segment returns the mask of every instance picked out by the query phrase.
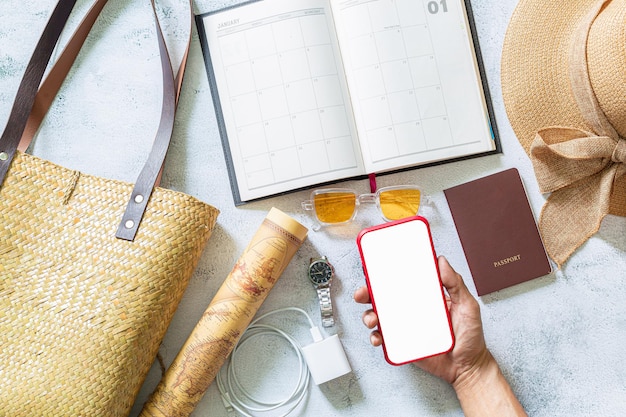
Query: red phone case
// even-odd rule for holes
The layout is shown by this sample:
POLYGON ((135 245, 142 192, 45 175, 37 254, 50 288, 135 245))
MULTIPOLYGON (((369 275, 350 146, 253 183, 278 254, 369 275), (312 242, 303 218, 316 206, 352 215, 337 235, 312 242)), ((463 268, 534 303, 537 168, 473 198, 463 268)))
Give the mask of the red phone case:
MULTIPOLYGON (((375 226, 362 230, 357 237, 357 242, 373 310, 379 315, 379 324, 378 328, 383 338, 383 347, 385 358, 391 365, 401 365, 445 353, 449 352, 454 346, 454 335, 451 321, 440 276, 437 259, 428 222, 424 217, 417 216, 375 226), (386 263, 390 271, 394 271, 394 267, 387 259, 372 261, 375 255, 371 252, 379 243, 373 244, 369 242, 374 234, 385 230, 385 239, 390 240, 390 245, 380 246, 383 254, 388 249, 392 255, 388 258, 395 256, 409 256, 414 255, 412 249, 420 248, 420 252, 427 250, 431 253, 416 254, 407 262, 412 262, 416 257, 430 260, 432 255, 432 264, 424 267, 426 271, 423 276, 436 274, 436 283, 430 282, 418 285, 428 285, 428 304, 432 304, 437 311, 437 326, 434 330, 433 337, 441 337, 441 346, 433 351, 413 357, 403 353, 399 355, 390 351, 407 349, 411 346, 390 347, 385 338, 386 330, 395 335, 403 333, 395 328, 397 323, 385 322, 386 319, 393 320, 398 316, 385 316, 384 311, 379 311, 379 307, 385 304, 377 305, 377 296, 387 297, 385 309, 390 305, 389 297, 394 297, 393 308, 398 312, 403 313, 395 304, 401 304, 404 297, 404 304, 410 304, 409 298, 413 296, 418 298, 420 294, 408 294, 400 289, 386 290, 382 285, 379 277, 384 274, 385 278, 396 279, 402 282, 417 285, 417 281, 409 281, 406 279, 421 279, 419 268, 412 268, 399 276, 389 277, 385 271, 381 272, 380 266, 386 263), (404 247, 411 231, 414 229, 428 235, 427 241, 422 235, 423 242, 418 242, 417 238, 408 248, 404 247), (390 239, 395 232, 391 228, 400 226, 404 229, 398 235, 406 239, 390 239), (376 266, 376 271, 368 271, 368 260, 372 263, 372 267, 376 266), (376 274, 375 285, 371 282, 370 273, 376 274), (420 224, 406 224, 410 222, 420 222, 420 224), (395 298, 399 298, 399 303, 395 303, 395 298), (396 356, 402 357, 399 361, 396 356)), ((432 320, 433 316, 420 321, 420 317, 410 316, 411 326, 406 327, 407 332, 413 331, 418 332, 429 327, 427 320, 432 320)), ((406 339, 408 344, 418 336, 407 333, 406 339)), ((426 352, 432 347, 426 348, 416 347, 416 351, 426 352)), ((394 336, 392 343, 397 343, 398 338, 394 336)), ((423 333, 419 340, 425 340, 423 333)), ((431 277, 427 277, 428 281, 433 281, 431 277)))

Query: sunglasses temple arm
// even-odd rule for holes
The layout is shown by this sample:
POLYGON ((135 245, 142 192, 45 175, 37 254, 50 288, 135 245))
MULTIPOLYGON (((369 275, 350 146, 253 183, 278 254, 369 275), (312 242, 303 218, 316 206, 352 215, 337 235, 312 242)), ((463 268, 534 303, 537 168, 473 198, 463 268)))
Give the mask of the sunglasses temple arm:
MULTIPOLYGON (((314 210, 314 206, 312 200, 306 200, 301 203, 302 208, 306 211, 310 211, 314 210)), ((311 229, 316 232, 320 230, 321 229, 321 225, 318 221, 314 220, 313 225, 312 223, 311 229)), ((313 216, 314 218, 317 216, 313 216)))

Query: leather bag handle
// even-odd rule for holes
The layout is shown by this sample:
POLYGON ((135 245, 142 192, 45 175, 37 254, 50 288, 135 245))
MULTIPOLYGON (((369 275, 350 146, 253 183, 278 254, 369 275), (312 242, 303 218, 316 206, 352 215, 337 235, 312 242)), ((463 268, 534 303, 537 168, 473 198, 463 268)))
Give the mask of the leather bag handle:
MULTIPOLYGON (((17 95, 4 132, 0 138, 0 187, 4 179, 17 149, 25 150, 29 145, 81 48, 90 30, 107 1, 97 0, 92 6, 43 82, 42 78, 55 46, 77 0, 60 0, 48 21, 31 59, 18 89, 17 95)), ((173 131, 175 114, 180 93, 191 40, 191 26, 186 47, 175 81, 165 39, 159 23, 154 0, 151 0, 159 46, 163 79, 163 99, 160 123, 148 158, 137 179, 116 234, 117 238, 133 241, 136 234, 151 194, 158 183, 173 131)), ((189 0, 190 6, 189 22, 192 22, 192 0, 189 0)))

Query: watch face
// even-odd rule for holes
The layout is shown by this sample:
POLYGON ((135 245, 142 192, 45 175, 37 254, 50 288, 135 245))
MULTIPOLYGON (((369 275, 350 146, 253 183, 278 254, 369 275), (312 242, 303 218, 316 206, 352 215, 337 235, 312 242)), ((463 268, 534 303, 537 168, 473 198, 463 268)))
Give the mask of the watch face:
POLYGON ((332 268, 327 262, 321 261, 316 261, 310 266, 309 271, 309 276, 312 281, 317 284, 324 284, 330 281, 333 273, 332 268))

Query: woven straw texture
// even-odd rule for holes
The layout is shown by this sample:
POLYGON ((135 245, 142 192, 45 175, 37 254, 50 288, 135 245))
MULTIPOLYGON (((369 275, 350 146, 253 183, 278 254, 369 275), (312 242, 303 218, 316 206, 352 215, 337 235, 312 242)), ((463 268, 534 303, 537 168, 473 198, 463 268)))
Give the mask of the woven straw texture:
POLYGON ((134 242, 116 239, 115 233, 132 188, 131 184, 81 174, 27 154, 17 153, 0 193, 0 376, 3 388, 0 392, 0 416, 126 416, 155 357, 162 339, 216 221, 218 210, 187 195, 158 187, 154 191, 134 242))
MULTIPOLYGON (((554 126, 562 126, 591 131, 576 102, 569 76, 570 45, 580 21, 599 0, 561 0, 555 1, 533 0, 520 0, 508 26, 503 49, 501 75, 504 102, 509 120, 521 144, 528 154, 537 131, 554 126)), ((591 27, 587 44, 587 56, 590 81, 599 104, 606 117, 622 138, 626 138, 626 106, 624 102, 626 91, 626 0, 612 0, 607 4, 591 27)), ((620 176, 615 183, 609 209, 611 214, 626 216, 626 176, 620 176)))

